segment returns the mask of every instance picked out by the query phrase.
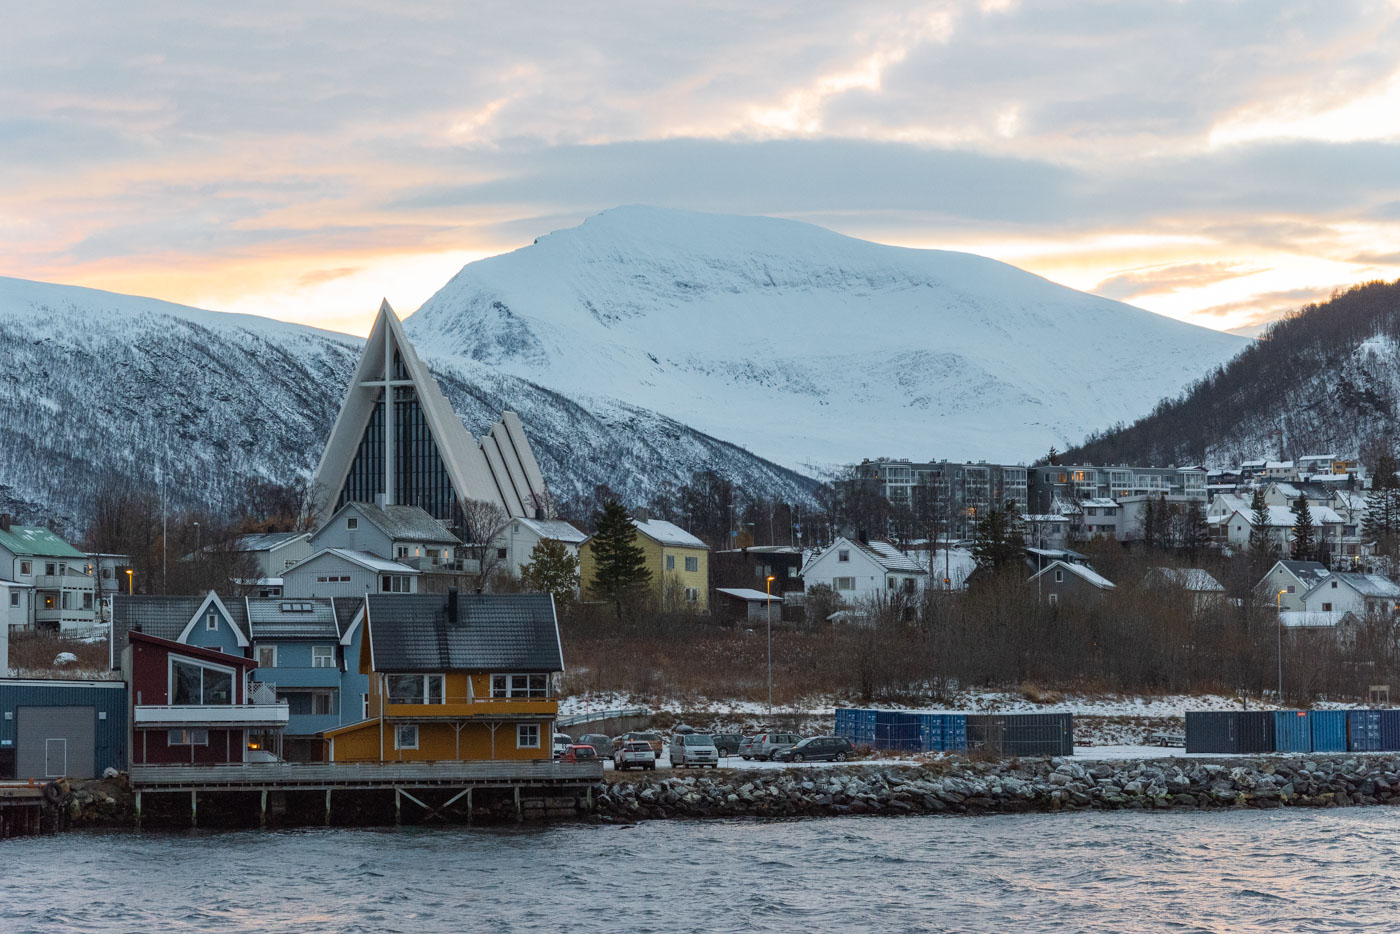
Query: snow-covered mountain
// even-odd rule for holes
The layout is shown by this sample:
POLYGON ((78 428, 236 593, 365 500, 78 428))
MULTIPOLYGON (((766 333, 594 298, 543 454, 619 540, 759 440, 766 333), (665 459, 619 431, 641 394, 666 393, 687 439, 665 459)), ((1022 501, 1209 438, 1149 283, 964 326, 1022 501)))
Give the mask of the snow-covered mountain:
MULTIPOLYGON (((234 502, 248 477, 282 480, 312 473, 360 351, 360 339, 253 316, 228 314, 83 288, 0 278, 0 510, 34 520, 53 519, 77 531, 89 515, 96 478, 109 469, 136 482, 149 481, 162 461, 173 505, 223 509, 234 502)), ((809 480, 647 409, 602 398, 579 402, 483 364, 423 355, 469 430, 481 434, 509 407, 519 412, 550 488, 561 499, 588 492, 602 482, 635 501, 643 501, 664 482, 687 479, 692 471, 712 466, 755 494, 801 500, 812 487, 809 480)), ((378 302, 366 302, 367 319, 378 302)))
POLYGON ((812 225, 772 218, 724 216, 640 207, 612 209, 511 253, 469 264, 405 323, 416 345, 486 365, 579 399, 606 397, 645 407, 796 469, 822 469, 876 455, 1026 461, 1116 422, 1132 420, 1240 351, 1248 341, 1073 290, 997 261, 964 253, 896 248, 852 239, 812 225))

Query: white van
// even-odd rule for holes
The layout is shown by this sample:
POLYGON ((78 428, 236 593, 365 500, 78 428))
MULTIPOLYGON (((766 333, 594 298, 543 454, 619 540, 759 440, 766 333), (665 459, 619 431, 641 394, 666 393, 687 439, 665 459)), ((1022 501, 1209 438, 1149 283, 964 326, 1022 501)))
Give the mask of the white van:
POLYGON ((694 766, 702 767, 707 766, 717 768, 719 755, 712 736, 702 733, 678 731, 672 735, 669 750, 670 765, 674 768, 694 766))

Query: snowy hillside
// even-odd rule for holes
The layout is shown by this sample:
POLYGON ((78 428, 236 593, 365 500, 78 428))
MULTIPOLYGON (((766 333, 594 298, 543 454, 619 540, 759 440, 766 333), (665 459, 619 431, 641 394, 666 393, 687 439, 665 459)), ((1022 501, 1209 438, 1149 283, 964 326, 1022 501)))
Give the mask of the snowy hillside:
POLYGON ((848 238, 818 227, 783 220, 625 207, 605 212, 512 253, 469 264, 405 323, 415 342, 543 384, 571 396, 611 397, 646 407, 797 469, 820 469, 872 455, 1025 461, 1118 421, 1133 419, 1243 348, 1247 341, 1072 290, 996 261, 968 254, 895 248, 848 238))
MULTIPOLYGON (((137 481, 150 479, 163 449, 168 451, 169 494, 176 505, 203 505, 219 511, 233 500, 247 477, 281 479, 313 471, 360 350, 359 339, 252 316, 219 313, 95 290, 0 277, 0 510, 80 528, 89 512, 95 477, 107 469, 137 481)), ((508 407, 519 411, 549 485, 563 499, 605 483, 640 502, 663 481, 684 479, 694 470, 713 466, 756 494, 800 499, 811 486, 806 479, 645 409, 606 400, 576 401, 470 361, 446 361, 423 354, 468 429, 480 435, 508 407)), ((366 301, 367 320, 378 303, 366 301)))

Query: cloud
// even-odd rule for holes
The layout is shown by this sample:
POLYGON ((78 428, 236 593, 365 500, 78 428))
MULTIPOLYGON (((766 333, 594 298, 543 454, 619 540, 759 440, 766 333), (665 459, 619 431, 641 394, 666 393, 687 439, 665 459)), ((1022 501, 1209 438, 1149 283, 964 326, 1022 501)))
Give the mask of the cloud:
POLYGON ((1226 303, 1202 309, 1197 313, 1201 316, 1218 318, 1239 317, 1239 312, 1248 312, 1246 319, 1249 324, 1269 322, 1308 304, 1327 300, 1340 289, 1346 288, 1350 283, 1331 286, 1293 289, 1256 295, 1247 300, 1226 303))
POLYGON ((1107 278, 1092 290, 1096 294, 1113 299, 1126 300, 1139 295, 1173 291, 1183 288, 1200 286, 1255 274, 1261 271, 1261 267, 1243 267, 1223 262, 1210 263, 1192 263, 1135 270, 1107 278))
POLYGON ((300 276, 297 281, 299 287, 310 287, 350 276, 361 271, 361 267, 349 266, 329 269, 312 270, 300 276))

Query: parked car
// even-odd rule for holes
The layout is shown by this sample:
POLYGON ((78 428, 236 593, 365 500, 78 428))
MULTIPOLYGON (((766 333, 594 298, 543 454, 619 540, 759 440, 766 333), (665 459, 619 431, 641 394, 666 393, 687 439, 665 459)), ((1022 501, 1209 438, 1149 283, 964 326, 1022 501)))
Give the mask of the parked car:
POLYGON ((557 759, 561 757, 569 745, 573 744, 573 739, 568 734, 556 733, 553 736, 553 758, 557 759))
POLYGON ((570 744, 559 758, 559 762, 586 762, 597 761, 601 758, 593 746, 581 744, 570 744))
POLYGON ((632 768, 640 768, 646 770, 654 770, 656 763, 656 755, 649 743, 643 740, 624 741, 615 752, 613 757, 615 770, 624 770, 632 768))
POLYGON ((649 732, 629 732, 613 739, 614 751, 627 742, 636 741, 644 741, 650 745, 655 756, 659 757, 663 750, 663 740, 660 733, 649 732))
POLYGON ((806 761, 843 761, 856 755, 855 745, 848 739, 831 736, 820 736, 805 739, 793 746, 780 750, 773 754, 772 758, 779 761, 801 762, 806 761))
POLYGON ((762 733, 746 739, 739 753, 746 759, 771 760, 777 751, 788 748, 795 745, 803 739, 800 735, 787 733, 762 733))
POLYGON ((707 766, 717 768, 719 754, 712 737, 707 734, 693 732, 677 733, 672 736, 669 752, 670 763, 673 768, 694 766, 703 767, 707 766))
POLYGON ((738 754, 744 738, 741 734, 714 734, 713 739, 720 756, 730 756, 738 754))
POLYGON ((613 742, 611 738, 603 734, 586 734, 579 737, 577 741, 579 744, 592 746, 600 757, 610 757, 613 749, 613 742))

